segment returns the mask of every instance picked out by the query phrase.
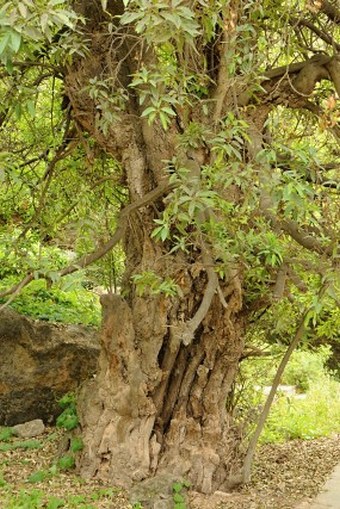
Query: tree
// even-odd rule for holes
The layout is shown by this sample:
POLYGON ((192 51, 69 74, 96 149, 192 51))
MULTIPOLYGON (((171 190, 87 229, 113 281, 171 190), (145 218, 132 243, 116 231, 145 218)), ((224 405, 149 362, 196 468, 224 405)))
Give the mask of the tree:
MULTIPOLYGON (((22 280, 1 293, 13 297, 36 277, 54 280, 95 263, 121 242, 126 257, 120 295, 110 293, 103 298, 102 350, 97 377, 80 394, 80 416, 85 446, 80 462, 81 473, 125 484, 169 473, 175 478, 187 478, 197 490, 207 493, 227 486, 239 442, 225 404, 245 349, 244 335, 257 316, 285 298, 297 302, 305 287, 326 288, 327 298, 334 298, 337 245, 338 167, 339 110, 336 97, 340 92, 339 30, 340 12, 336 2, 313 0, 296 2, 225 0, 210 2, 128 0, 76 1, 72 7, 63 1, 37 2, 25 1, 6 3, 0 12, 3 103, 1 121, 7 146, 3 181, 8 196, 2 204, 4 225, 16 224, 15 250, 10 240, 7 248, 23 261, 25 240, 34 234, 43 246, 57 236, 78 243, 75 223, 84 237, 87 218, 92 220, 91 235, 85 235, 79 260, 56 272, 34 261, 33 268, 21 261, 22 280), (300 275, 309 272, 316 274, 312 282, 300 275), (65 233, 67 222, 72 224, 71 232, 65 233)), ((323 303, 316 297, 303 308, 309 310, 305 321, 315 321, 323 303)))

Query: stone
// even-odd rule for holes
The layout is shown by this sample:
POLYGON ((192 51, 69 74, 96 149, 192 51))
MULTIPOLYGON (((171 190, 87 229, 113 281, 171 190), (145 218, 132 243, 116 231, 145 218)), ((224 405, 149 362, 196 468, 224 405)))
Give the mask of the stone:
POLYGON ((43 433, 45 429, 45 425, 41 419, 34 419, 36 420, 29 421, 22 424, 18 424, 12 427, 12 430, 14 434, 15 435, 22 438, 29 438, 37 436, 43 433))
POLYGON ((174 507, 174 503, 172 498, 168 498, 168 499, 159 500, 154 502, 153 507, 153 509, 173 509, 174 507))
POLYGON ((11 426, 36 419, 42 419, 45 424, 52 424, 61 411, 58 401, 65 393, 75 391, 81 383, 95 375, 100 348, 97 330, 74 325, 56 324, 29 319, 5 307, 0 313, 0 343, 1 347, 0 364, 0 425, 11 426))

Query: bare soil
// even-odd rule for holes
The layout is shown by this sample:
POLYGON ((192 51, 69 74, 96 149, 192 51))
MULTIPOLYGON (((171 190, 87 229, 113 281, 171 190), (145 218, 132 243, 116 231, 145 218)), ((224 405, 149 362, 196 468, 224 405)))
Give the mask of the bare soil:
MULTIPOLYGON (((187 495, 191 509, 293 509, 302 503, 306 503, 315 497, 331 472, 340 459, 340 434, 332 437, 306 441, 296 440, 281 444, 262 446, 258 452, 252 482, 247 486, 229 493, 218 492, 211 496, 203 496, 192 491, 187 495)), ((19 493, 37 490, 43 491, 45 503, 40 507, 48 507, 48 501, 53 497, 63 500, 65 508, 82 507, 89 509, 131 509, 127 495, 123 490, 116 489, 109 491, 104 489, 109 487, 95 481, 82 480, 71 470, 48 474, 44 480, 33 483, 28 481, 30 475, 39 471, 48 472, 60 453, 60 447, 63 437, 61 431, 50 427, 45 434, 37 437, 42 448, 0 450, 0 508, 5 509, 20 507, 12 504, 19 493)), ((20 439, 14 438, 7 442, 0 442, 1 446, 8 443, 15 444, 20 439)))

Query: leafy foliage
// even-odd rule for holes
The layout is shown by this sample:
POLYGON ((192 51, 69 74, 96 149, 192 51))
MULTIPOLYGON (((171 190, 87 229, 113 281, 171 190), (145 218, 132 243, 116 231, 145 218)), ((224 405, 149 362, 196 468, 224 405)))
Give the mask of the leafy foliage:
POLYGON ((261 440, 263 442, 272 442, 283 441, 296 438, 303 439, 312 439, 330 435, 333 433, 339 433, 340 429, 339 423, 340 421, 340 383, 328 377, 324 377, 316 382, 312 383, 304 399, 290 398, 282 396, 274 403, 272 410, 268 418, 261 440))
MULTIPOLYGON (((293 353, 281 380, 281 384, 295 386, 298 394, 287 394, 279 390, 260 439, 262 443, 281 442, 295 438, 306 439, 319 438, 339 431, 339 417, 340 405, 339 392, 340 386, 339 382, 327 368, 327 362, 331 354, 329 346, 322 346, 313 351, 299 349, 293 353)), ((251 427, 258 417, 265 400, 264 388, 270 386, 276 371, 275 360, 282 356, 277 353, 277 347, 271 346, 271 355, 263 358, 254 359, 250 358, 242 362, 239 377, 234 396, 235 418, 249 431, 249 426, 251 427)))
POLYGON ((74 429, 79 425, 79 420, 77 415, 76 404, 76 396, 72 393, 68 393, 60 399, 59 404, 64 411, 58 416, 56 423, 57 427, 63 428, 69 431, 74 429))

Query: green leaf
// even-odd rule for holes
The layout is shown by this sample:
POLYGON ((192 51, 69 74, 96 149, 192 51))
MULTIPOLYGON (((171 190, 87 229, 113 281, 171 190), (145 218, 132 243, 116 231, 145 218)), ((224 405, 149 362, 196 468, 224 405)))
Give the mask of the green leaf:
POLYGON ((176 116, 176 113, 172 108, 165 106, 161 108, 161 112, 162 111, 166 113, 171 116, 176 116))
POLYGON ((35 104, 34 100, 30 100, 26 103, 27 107, 27 110, 31 117, 34 118, 36 114, 35 104))
POLYGON ((143 17, 143 13, 141 12, 126 12, 121 16, 120 21, 121 24, 124 25, 132 23, 137 20, 142 18, 143 17))
POLYGON ((10 32, 7 32, 0 40, 0 57, 7 49, 7 48, 10 44, 10 39, 11 35, 10 32))
POLYGON ((173 499, 175 503, 179 503, 184 502, 185 499, 184 498, 180 493, 176 492, 175 494, 174 492, 173 499))
POLYGON ((21 34, 15 31, 12 31, 11 34, 11 46, 15 54, 16 53, 19 51, 21 45, 22 39, 21 34))
POLYGON ((179 482, 175 482, 174 484, 173 482, 172 488, 175 493, 180 493, 183 488, 183 484, 179 482))
POLYGON ((26 19, 29 13, 29 12, 26 5, 24 3, 20 2, 18 5, 18 9, 21 15, 24 19, 26 19))
POLYGON ((155 107, 151 106, 147 108, 142 112, 141 117, 141 118, 146 117, 148 117, 151 113, 155 113, 157 110, 156 111, 155 107))
POLYGON ((54 6, 62 4, 66 3, 65 2, 65 0, 50 0, 48 3, 48 5, 53 7, 54 6))
POLYGON ((65 501, 62 499, 52 496, 48 502, 47 507, 46 509, 57 509, 65 506, 65 501))
POLYGON ((164 130, 167 130, 169 122, 169 119, 167 115, 162 111, 160 111, 160 119, 162 126, 164 130))
POLYGON ((47 475, 47 472, 43 470, 38 470, 40 471, 35 472, 32 474, 27 478, 27 482, 32 483, 37 483, 42 482, 46 479, 47 475))
POLYGON ((40 18, 40 24, 43 32, 46 32, 46 28, 48 27, 49 17, 47 13, 43 13, 40 18))

